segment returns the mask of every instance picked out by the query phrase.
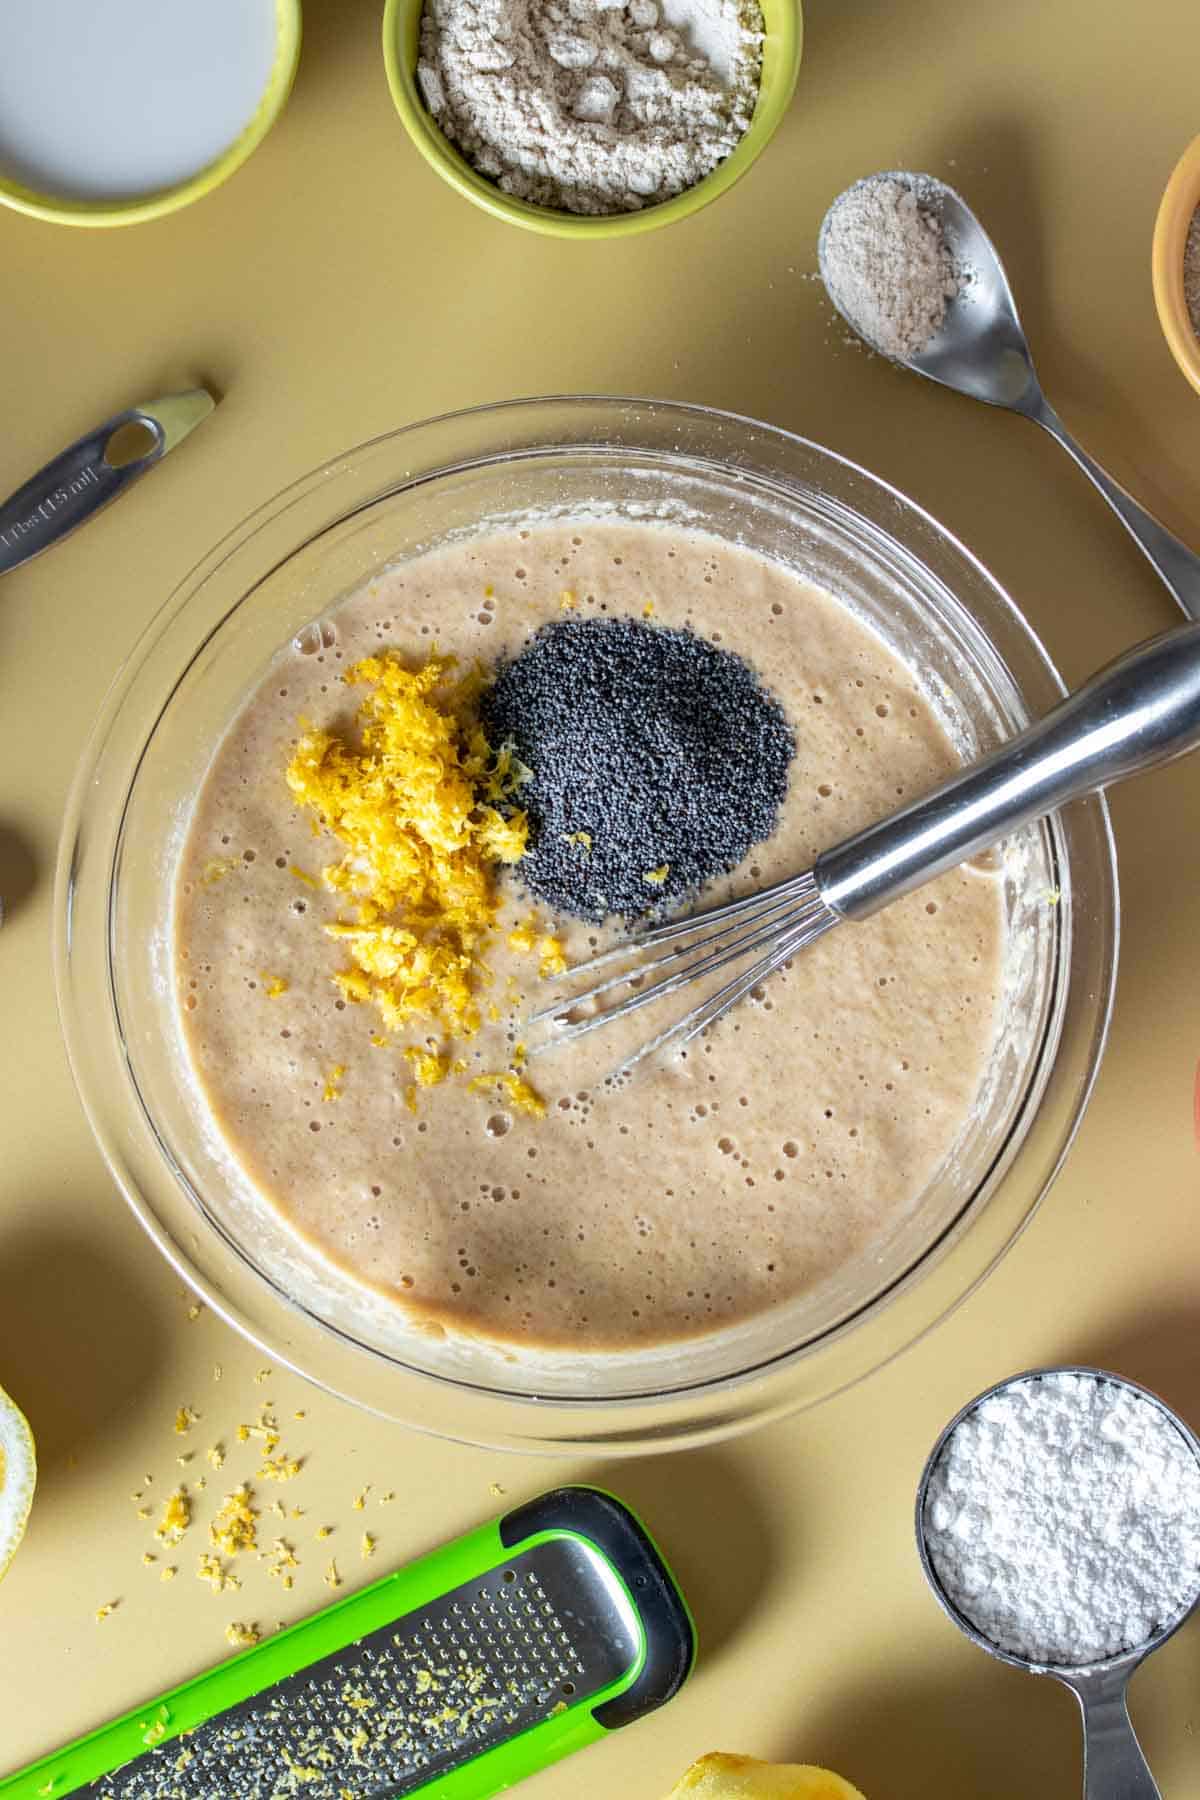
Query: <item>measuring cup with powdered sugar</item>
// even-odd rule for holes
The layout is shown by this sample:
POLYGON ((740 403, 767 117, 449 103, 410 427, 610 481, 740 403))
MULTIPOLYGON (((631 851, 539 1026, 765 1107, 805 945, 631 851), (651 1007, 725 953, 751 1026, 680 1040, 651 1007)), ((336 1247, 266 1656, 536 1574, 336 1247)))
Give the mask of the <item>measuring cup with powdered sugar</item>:
POLYGON ((1127 1714, 1127 1686, 1135 1670, 1177 1630, 1200 1601, 1200 1442, 1159 1398, 1134 1383, 1096 1368, 1064 1367, 1024 1372, 982 1393, 943 1430, 926 1464, 916 1498, 916 1535, 921 1564, 936 1596, 955 1624, 988 1653, 1031 1673, 1052 1675, 1075 1693, 1084 1719, 1084 1800, 1161 1800, 1127 1714))

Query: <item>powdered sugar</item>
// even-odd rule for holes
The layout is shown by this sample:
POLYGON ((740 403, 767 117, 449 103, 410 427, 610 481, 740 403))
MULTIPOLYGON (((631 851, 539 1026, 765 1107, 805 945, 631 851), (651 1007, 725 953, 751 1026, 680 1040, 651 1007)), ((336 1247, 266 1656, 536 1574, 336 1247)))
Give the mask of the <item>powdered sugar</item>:
POLYGON ((963 282, 944 239, 933 186, 928 192, 886 173, 858 182, 839 197, 829 211, 822 230, 820 253, 822 274, 831 300, 856 331, 872 346, 893 359, 917 354, 936 334, 945 318, 946 303, 960 292, 963 282))
POLYGON ((418 79, 428 108, 441 129, 477 169, 507 193, 543 206, 594 215, 632 211, 678 194, 705 177, 730 153, 749 125, 756 101, 761 67, 762 20, 755 0, 425 0, 418 79))
POLYGON ((977 1629, 1000 1648, 1040 1664, 1086 1666, 1142 1644, 1181 1617, 1200 1591, 1200 1465, 1186 1440, 1154 1402, 1123 1383, 1089 1374, 1059 1373, 1020 1379, 974 1407, 947 1438, 929 1479, 924 1508, 924 1530, 930 1559, 946 1595, 977 1629))

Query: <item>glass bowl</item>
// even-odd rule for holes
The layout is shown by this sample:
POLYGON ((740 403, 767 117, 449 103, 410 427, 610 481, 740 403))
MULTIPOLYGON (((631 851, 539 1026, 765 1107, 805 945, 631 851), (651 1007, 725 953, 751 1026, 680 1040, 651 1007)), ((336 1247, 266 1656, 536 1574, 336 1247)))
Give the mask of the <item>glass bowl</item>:
POLYGON ((1064 688, 1035 633, 979 563, 921 509, 859 468, 805 440, 734 415, 657 401, 551 397, 451 414, 371 441, 301 480, 246 521, 189 576, 148 629, 109 693, 74 785, 62 836, 55 913, 56 980, 70 1063, 97 1140, 128 1203, 175 1270, 267 1355, 378 1414, 448 1437, 501 1448, 627 1453, 717 1439, 829 1396, 893 1357, 966 1296, 1011 1244, 1058 1171, 1084 1110, 1103 1049, 1115 980, 1118 911, 1113 845, 1103 800, 1081 802, 1011 840, 1001 861, 1010 940, 1002 1032, 969 1127, 909 1218, 858 1262, 811 1294, 704 1337, 625 1353, 535 1352, 422 1334, 397 1306, 370 1293, 289 1230, 229 1157, 190 1081, 175 1009, 170 884, 191 808, 219 736, 276 651, 374 571, 484 521, 608 506, 641 518, 684 507, 689 522, 788 562, 835 593, 895 644, 970 755, 990 748, 1058 700, 1064 688))

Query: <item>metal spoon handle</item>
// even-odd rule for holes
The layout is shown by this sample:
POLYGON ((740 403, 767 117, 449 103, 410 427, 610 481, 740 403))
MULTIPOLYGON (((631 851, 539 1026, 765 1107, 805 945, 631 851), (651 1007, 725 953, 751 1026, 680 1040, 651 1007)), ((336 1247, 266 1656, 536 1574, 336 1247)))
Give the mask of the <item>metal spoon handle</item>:
POLYGON ((1024 732, 921 799, 819 856, 813 870, 824 901, 843 917, 860 920, 996 842, 1009 833, 1073 799, 1174 758, 1200 745, 1200 623, 1175 628, 1125 653, 1024 732))
POLYGON ((1076 1696, 1081 1710, 1084 1734, 1084 1800, 1161 1800, 1160 1792, 1138 1743, 1127 1709, 1127 1687, 1131 1671, 1126 1667, 1063 1679, 1076 1696))
POLYGON ((198 389, 133 406, 99 426, 62 451, 0 506, 0 575, 14 569, 68 534, 107 504, 157 462, 213 410, 214 401, 206 391, 198 389), (153 438, 145 453, 121 463, 109 459, 109 446, 119 430, 127 425, 143 425, 153 438))
POLYGON ((1191 619, 1200 619, 1200 558, 1168 530, 1101 467, 1072 437, 1050 405, 1041 397, 1040 404, 1029 409, 1028 414, 1050 434, 1072 458, 1109 504, 1183 610, 1191 619))

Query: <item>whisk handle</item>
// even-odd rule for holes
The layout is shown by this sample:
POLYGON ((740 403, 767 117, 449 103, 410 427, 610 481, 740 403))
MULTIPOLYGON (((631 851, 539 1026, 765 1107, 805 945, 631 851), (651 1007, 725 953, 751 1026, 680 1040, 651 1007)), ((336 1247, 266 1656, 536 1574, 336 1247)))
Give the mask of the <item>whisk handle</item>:
POLYGON ((1081 796, 1180 756, 1200 745, 1200 624, 1189 624, 1150 639, 1115 660, 1024 732, 920 799, 819 856, 813 872, 825 902, 843 918, 862 919, 998 841, 1012 831, 1081 796))

